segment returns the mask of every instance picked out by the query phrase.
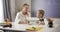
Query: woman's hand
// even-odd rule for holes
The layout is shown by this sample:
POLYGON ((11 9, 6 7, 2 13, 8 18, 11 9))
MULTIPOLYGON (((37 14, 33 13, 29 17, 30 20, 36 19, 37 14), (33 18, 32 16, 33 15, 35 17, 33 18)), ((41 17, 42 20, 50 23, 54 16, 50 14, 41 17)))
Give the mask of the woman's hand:
POLYGON ((19 21, 19 24, 28 24, 28 20, 22 20, 24 21, 19 21))
POLYGON ((37 24, 44 25, 44 22, 38 21, 37 24))

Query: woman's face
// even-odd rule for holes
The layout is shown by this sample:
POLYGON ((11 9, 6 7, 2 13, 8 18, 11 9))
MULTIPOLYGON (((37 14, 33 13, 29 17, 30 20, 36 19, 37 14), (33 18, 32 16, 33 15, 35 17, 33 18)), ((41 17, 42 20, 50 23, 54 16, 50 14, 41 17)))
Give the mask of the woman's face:
POLYGON ((27 12, 29 8, 29 6, 24 6, 23 8, 23 12, 27 12))
POLYGON ((36 17, 41 18, 44 16, 38 11, 37 10, 36 17))

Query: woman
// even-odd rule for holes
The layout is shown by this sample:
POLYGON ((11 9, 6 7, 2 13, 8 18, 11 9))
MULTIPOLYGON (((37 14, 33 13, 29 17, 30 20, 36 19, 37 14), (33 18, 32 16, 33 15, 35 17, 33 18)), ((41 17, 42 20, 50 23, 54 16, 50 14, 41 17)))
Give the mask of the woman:
POLYGON ((28 4, 24 4, 21 11, 17 13, 16 18, 15 20, 16 24, 28 24, 27 17, 31 17, 31 14, 28 12, 29 6, 28 4))

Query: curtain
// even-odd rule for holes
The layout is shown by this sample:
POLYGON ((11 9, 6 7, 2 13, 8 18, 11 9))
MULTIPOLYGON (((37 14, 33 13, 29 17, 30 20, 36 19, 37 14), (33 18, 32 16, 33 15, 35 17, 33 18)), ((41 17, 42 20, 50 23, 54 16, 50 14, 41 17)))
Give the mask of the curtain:
POLYGON ((11 16, 10 5, 10 0, 3 0, 3 6, 4 14, 4 18, 8 18, 11 22, 12 20, 11 16))

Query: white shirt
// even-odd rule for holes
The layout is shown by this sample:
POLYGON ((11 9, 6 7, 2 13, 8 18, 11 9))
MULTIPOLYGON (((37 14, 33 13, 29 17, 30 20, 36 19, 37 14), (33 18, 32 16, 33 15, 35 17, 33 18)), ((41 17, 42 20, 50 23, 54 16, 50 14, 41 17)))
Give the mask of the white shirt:
POLYGON ((43 17, 45 25, 47 26, 48 24, 47 18, 45 18, 43 17))
POLYGON ((46 18, 44 18, 44 21, 45 25, 48 25, 48 22, 46 18))
POLYGON ((22 12, 23 11, 19 12, 18 12, 15 19, 15 23, 18 24, 20 22, 18 21, 23 21, 27 19, 27 18, 32 16, 31 15, 28 11, 28 15, 23 15, 22 12))

